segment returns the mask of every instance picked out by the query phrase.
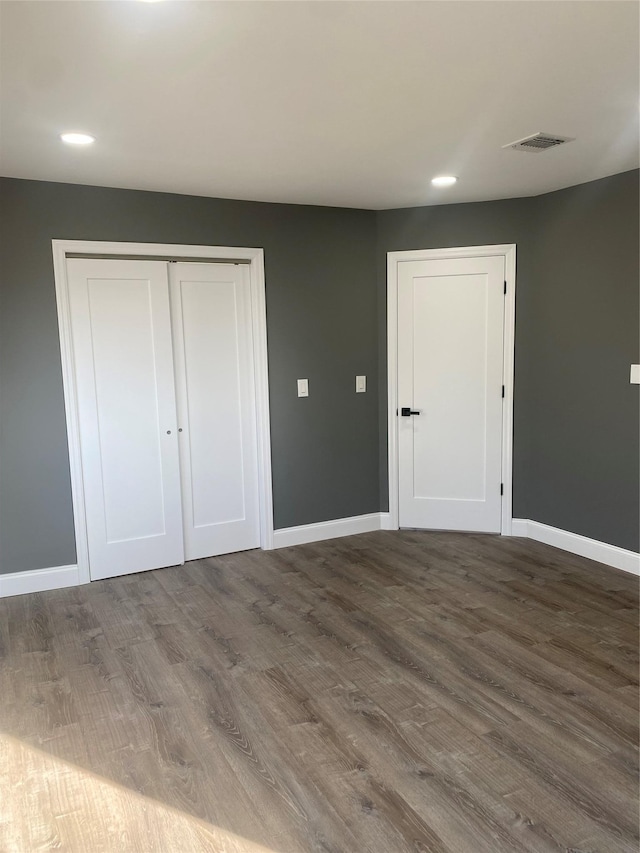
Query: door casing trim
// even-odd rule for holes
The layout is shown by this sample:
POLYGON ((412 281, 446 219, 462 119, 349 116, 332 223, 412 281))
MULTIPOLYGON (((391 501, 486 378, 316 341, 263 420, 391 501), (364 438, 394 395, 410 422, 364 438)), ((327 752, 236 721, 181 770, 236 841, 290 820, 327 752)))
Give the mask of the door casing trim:
POLYGON ((265 550, 273 548, 273 513, 266 316, 264 261, 263 249, 257 248, 67 240, 53 239, 52 244, 54 274, 61 354, 64 396, 78 570, 77 584, 90 583, 90 574, 80 442, 77 392, 75 380, 66 259, 68 254, 80 254, 99 257, 120 256, 124 255, 144 259, 161 256, 208 261, 213 258, 220 261, 237 261, 248 263, 250 270, 251 314, 254 361, 257 434, 260 547, 265 550))
POLYGON ((512 516, 513 468, 513 410, 516 268, 516 244, 500 244, 496 245, 387 252, 387 369, 388 391, 388 460, 390 529, 399 529, 398 437, 398 378, 397 374, 398 320, 398 279, 399 265, 404 262, 499 256, 504 257, 507 288, 505 299, 503 343, 503 383, 505 387, 502 424, 502 480, 504 488, 501 513, 501 535, 511 535, 512 516))

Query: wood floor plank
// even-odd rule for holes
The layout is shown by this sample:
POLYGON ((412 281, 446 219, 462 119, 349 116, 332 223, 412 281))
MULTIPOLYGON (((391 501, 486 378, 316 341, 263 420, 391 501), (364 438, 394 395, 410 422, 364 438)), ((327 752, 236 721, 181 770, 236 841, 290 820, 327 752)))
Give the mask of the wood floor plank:
POLYGON ((4 795, 0 804, 0 850, 11 853, 53 849, 81 853, 452 853, 636 853, 638 846, 638 579, 536 542, 477 534, 380 531, 269 552, 248 551, 75 588, 0 600, 0 770, 4 795))

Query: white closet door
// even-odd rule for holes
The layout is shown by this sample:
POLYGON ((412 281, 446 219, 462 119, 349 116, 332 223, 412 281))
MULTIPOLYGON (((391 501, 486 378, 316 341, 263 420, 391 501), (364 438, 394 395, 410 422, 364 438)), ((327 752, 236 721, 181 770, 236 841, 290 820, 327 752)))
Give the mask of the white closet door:
POLYGON ((98 579, 182 563, 184 561, 169 298, 166 263, 134 260, 69 259, 67 263, 69 292, 91 579, 98 579))
POLYGON ((254 391, 250 281, 247 266, 238 264, 172 263, 170 267, 171 302, 173 319, 178 417, 184 520, 185 556, 188 560, 259 547, 259 524, 256 417, 254 391))

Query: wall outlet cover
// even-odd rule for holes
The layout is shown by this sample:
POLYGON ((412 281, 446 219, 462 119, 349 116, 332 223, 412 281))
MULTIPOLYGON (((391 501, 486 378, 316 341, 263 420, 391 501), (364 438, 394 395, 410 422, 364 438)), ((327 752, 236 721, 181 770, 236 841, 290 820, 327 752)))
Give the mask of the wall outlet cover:
POLYGON ((640 384, 640 364, 632 364, 630 371, 630 384, 640 384))

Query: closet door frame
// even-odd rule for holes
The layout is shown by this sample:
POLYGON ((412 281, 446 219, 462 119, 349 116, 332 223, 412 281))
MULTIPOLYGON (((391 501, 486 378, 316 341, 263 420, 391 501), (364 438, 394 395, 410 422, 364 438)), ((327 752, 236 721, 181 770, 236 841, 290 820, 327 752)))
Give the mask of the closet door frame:
POLYGON ((260 545, 263 550, 273 549, 273 513, 266 318, 264 263, 264 250, 259 248, 68 240, 53 239, 52 246, 68 445, 78 572, 78 585, 90 582, 90 575, 83 477, 80 448, 78 398, 75 377, 67 273, 67 256, 89 256, 105 258, 116 257, 146 260, 180 260, 234 262, 244 262, 249 268, 251 303, 251 328, 253 347, 257 433, 260 545))

